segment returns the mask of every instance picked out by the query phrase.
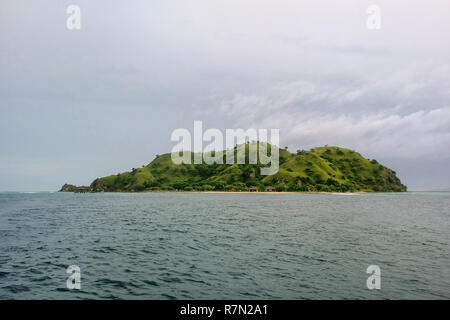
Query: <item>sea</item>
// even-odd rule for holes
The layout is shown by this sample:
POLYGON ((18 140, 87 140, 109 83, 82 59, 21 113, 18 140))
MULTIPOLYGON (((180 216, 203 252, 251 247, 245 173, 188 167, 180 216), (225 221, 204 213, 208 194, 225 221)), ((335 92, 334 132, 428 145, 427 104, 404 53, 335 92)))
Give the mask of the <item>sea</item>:
POLYGON ((370 193, 347 194, 269 193, 103 193, 0 193, 0 299, 266 299, 450 299, 450 192, 370 193))

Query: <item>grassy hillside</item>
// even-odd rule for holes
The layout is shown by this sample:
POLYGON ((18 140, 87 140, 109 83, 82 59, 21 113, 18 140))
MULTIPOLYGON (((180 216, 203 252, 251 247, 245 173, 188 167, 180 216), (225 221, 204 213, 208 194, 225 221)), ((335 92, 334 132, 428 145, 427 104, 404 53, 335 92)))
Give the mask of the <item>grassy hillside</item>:
MULTIPOLYGON (((279 191, 328 191, 337 192, 372 191, 379 192, 394 191, 398 192, 406 191, 406 186, 402 185, 395 172, 383 166, 376 161, 363 158, 360 154, 354 151, 337 147, 319 147, 307 151, 303 150, 293 154, 280 148, 279 169, 277 174, 266 176, 260 174, 261 164, 213 164, 183 164, 177 165, 172 162, 170 153, 158 156, 148 165, 131 171, 96 179, 90 186, 90 191, 94 192, 107 191, 128 191, 132 192, 165 190, 204 191, 214 190, 221 191, 226 190, 247 191, 249 187, 254 186, 260 191, 265 191, 267 187, 272 187, 279 191)), ((248 163, 248 143, 245 150, 248 163)), ((226 152, 221 152, 224 159, 226 152)))

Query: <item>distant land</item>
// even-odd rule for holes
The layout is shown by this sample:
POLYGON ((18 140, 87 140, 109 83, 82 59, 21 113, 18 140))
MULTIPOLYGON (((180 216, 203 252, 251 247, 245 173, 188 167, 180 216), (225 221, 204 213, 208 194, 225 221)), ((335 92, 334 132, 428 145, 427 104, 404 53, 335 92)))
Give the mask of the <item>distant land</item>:
MULTIPOLYGON (((96 179, 88 186, 77 186, 66 184, 61 188, 60 192, 135 192, 158 191, 239 191, 336 192, 405 192, 407 188, 396 175, 396 172, 380 164, 375 160, 370 160, 363 157, 356 151, 338 147, 330 147, 326 146, 314 148, 310 150, 299 150, 295 153, 291 153, 286 149, 279 149, 279 172, 273 175, 260 175, 262 164, 173 164, 170 153, 159 155, 149 164, 140 168, 134 168, 130 171, 96 179)), ((249 144, 246 144, 246 158, 248 163, 248 156, 249 144)), ((223 155, 225 163, 225 151, 221 151, 223 155)), ((233 150, 236 154, 237 147, 233 150)), ((269 150, 275 146, 269 146, 269 150)))

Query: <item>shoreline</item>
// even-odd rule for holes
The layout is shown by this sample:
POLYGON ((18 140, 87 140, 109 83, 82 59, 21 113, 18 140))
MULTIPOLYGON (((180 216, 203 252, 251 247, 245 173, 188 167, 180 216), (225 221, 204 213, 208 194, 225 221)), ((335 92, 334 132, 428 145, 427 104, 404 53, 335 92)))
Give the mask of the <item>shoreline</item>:
POLYGON ((172 193, 195 194, 332 194, 341 195, 364 194, 387 193, 407 193, 405 192, 378 192, 366 191, 344 192, 334 192, 312 191, 304 191, 306 192, 298 191, 288 191, 270 192, 260 191, 256 192, 244 191, 166 191, 163 190, 159 191, 118 191, 96 192, 84 192, 62 191, 56 191, 59 193, 126 193, 135 194, 158 193, 172 193))
MULTIPOLYGON (((347 194, 370 193, 377 193, 375 192, 360 191, 354 192, 328 192, 310 191, 306 192, 296 191, 284 191, 268 192, 260 191, 256 192, 244 191, 156 191, 157 192, 183 193, 214 194, 347 194)), ((147 191, 145 191, 141 193, 147 193, 147 191)), ((148 191, 151 193, 155 191, 148 191)), ((138 192, 133 192, 136 193, 138 192)))

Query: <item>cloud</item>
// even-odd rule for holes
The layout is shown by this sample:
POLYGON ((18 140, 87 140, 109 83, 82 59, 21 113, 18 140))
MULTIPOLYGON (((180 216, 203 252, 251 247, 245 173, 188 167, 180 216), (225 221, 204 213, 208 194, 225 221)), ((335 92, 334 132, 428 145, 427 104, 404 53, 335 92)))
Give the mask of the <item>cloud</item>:
POLYGON ((378 81, 354 80, 350 84, 336 85, 331 81, 298 81, 278 84, 257 93, 245 94, 237 94, 229 98, 221 100, 217 97, 213 97, 210 103, 219 106, 208 113, 201 106, 202 118, 207 118, 211 125, 217 124, 219 118, 222 126, 226 124, 232 127, 253 128, 279 128, 281 143, 296 148, 308 148, 328 144, 352 148, 374 157, 408 158, 413 159, 421 158, 440 159, 450 157, 450 117, 450 106, 445 104, 446 84, 442 87, 436 84, 436 79, 431 78, 426 81, 415 81, 421 77, 416 75, 405 82, 405 77, 394 74, 392 78, 384 82, 378 81))
POLYGON ((285 114, 284 125, 290 129, 285 130, 285 143, 303 146, 318 146, 326 144, 351 147, 364 153, 375 156, 387 156, 407 159, 422 158, 438 159, 450 157, 450 149, 443 147, 450 145, 450 129, 448 125, 450 121, 450 107, 428 111, 424 110, 405 115, 382 113, 357 117, 351 115, 327 116, 320 116, 297 122, 285 114))
MULTIPOLYGON (((191 128, 194 120, 203 120, 205 127, 228 128, 281 128, 281 143, 293 148, 332 144, 353 148, 377 159, 398 159, 399 169, 410 168, 403 175, 431 185, 449 185, 445 174, 429 175, 420 165, 432 158, 448 157, 448 110, 450 98, 450 56, 448 0, 434 0, 432 6, 421 0, 377 0, 382 15, 381 30, 369 31, 366 27, 368 1, 350 0, 343 2, 328 0, 306 1, 282 0, 276 2, 265 0, 134 1, 132 6, 119 2, 78 0, 82 17, 81 30, 72 32, 66 29, 66 3, 50 0, 38 3, 22 0, 0 2, 0 150, 0 189, 8 189, 16 180, 21 167, 26 167, 22 189, 40 184, 41 179, 34 178, 63 157, 68 167, 78 167, 79 171, 53 172, 50 181, 89 183, 92 177, 128 169, 139 163, 148 163, 154 155, 171 149, 170 132, 178 127, 191 128), (408 167, 400 159, 417 159, 408 167), (87 163, 89 174, 81 163, 87 163)), ((446 161, 436 161, 437 172, 449 172, 446 161)), ((60 186, 45 183, 41 189, 54 189, 60 186)))

